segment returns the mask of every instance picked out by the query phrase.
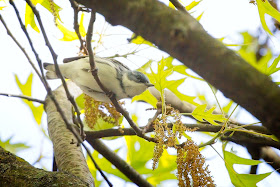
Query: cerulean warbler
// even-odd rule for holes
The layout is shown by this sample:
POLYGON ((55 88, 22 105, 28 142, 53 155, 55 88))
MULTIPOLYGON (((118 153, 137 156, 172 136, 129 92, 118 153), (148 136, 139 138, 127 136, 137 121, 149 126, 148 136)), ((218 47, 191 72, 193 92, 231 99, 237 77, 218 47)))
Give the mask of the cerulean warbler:
MULTIPOLYGON (((147 77, 142 73, 137 71, 133 71, 123 64, 116 60, 107 58, 103 58, 95 56, 94 59, 96 66, 98 70, 98 75, 102 83, 107 89, 115 94, 117 100, 125 98, 131 98, 142 93, 149 87, 154 86, 149 81, 147 77)), ((62 75, 66 78, 71 80, 82 89, 82 91, 93 98, 98 101, 106 102, 110 102, 110 100, 101 89, 97 83, 92 75, 88 55, 83 57, 77 57, 64 59, 64 64, 60 64, 59 67, 62 75)), ((47 79, 57 79, 58 77, 55 71, 54 64, 44 63, 43 66, 47 70, 46 75, 47 79)))

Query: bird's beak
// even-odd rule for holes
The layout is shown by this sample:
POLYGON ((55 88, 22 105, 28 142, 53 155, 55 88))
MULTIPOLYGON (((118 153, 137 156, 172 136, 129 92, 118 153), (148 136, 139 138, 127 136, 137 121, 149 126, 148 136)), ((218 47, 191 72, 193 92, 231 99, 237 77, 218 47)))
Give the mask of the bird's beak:
POLYGON ((154 86, 154 85, 150 83, 146 83, 147 88, 148 87, 150 87, 154 86))

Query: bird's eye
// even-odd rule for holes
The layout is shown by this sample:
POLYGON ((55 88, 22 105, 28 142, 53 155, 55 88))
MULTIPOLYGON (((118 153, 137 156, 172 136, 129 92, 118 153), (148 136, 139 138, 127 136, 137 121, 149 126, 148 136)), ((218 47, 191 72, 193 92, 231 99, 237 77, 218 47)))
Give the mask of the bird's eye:
POLYGON ((131 72, 127 75, 129 76, 131 80, 133 80, 138 83, 149 83, 149 81, 147 77, 142 73, 137 71, 132 71, 134 72, 131 72))
POLYGON ((148 83, 149 81, 145 75, 139 72, 140 73, 136 75, 138 82, 144 83, 148 83))

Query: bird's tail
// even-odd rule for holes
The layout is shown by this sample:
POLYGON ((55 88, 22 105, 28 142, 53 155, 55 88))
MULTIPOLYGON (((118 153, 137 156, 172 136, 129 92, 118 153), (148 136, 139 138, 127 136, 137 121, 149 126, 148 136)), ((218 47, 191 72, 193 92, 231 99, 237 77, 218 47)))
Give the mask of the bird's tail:
POLYGON ((57 79, 58 77, 56 73, 55 72, 55 68, 54 64, 48 63, 43 63, 43 66, 45 70, 47 70, 46 74, 46 78, 49 79, 57 79))

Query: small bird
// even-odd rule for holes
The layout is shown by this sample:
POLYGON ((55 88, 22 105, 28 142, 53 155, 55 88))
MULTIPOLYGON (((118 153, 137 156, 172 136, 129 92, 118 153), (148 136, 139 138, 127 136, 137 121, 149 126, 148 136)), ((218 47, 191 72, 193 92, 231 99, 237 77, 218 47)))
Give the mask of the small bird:
MULTIPOLYGON (((144 92, 147 88, 153 86, 149 81, 147 77, 142 73, 137 71, 133 71, 123 64, 116 60, 107 58, 103 58, 95 56, 94 59, 96 66, 98 70, 98 76, 102 84, 110 91, 115 95, 117 100, 125 98, 131 98, 144 92)), ((92 75, 88 56, 79 57, 67 58, 63 60, 64 64, 60 64, 59 68, 63 77, 72 80, 76 85, 80 87, 83 92, 90 96, 94 99, 98 101, 106 102, 110 102, 110 100, 102 90, 97 83, 92 75)), ((46 75, 46 79, 57 79, 58 77, 55 72, 55 68, 54 64, 44 63, 43 66, 47 70, 46 75)))

